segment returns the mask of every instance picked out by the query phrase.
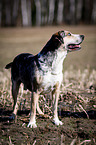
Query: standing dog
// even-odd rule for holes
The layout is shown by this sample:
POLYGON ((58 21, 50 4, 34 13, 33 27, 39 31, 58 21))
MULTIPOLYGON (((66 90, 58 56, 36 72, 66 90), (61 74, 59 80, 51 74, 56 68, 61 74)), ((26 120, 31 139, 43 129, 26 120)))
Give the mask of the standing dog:
POLYGON ((84 38, 84 35, 81 35, 73 34, 67 31, 60 31, 52 35, 51 39, 50 39, 41 51, 41 52, 34 56, 31 54, 27 53, 23 53, 15 57, 15 58, 12 63, 7 64, 5 68, 7 69, 11 68, 12 89, 12 93, 14 101, 13 112, 11 118, 14 118, 17 113, 18 106, 17 103, 17 97, 20 84, 22 83, 24 84, 24 88, 29 90, 32 92, 31 101, 31 105, 30 120, 28 126, 29 127, 33 128, 37 127, 36 122, 36 108, 38 112, 38 113, 44 115, 44 114, 39 107, 38 101, 39 97, 39 96, 42 92, 45 93, 52 92, 53 100, 53 120, 56 125, 62 125, 63 123, 59 120, 57 112, 57 108, 60 90, 60 87, 62 82, 63 76, 62 72, 63 66, 63 62, 68 52, 75 51, 73 50, 78 50, 81 48, 80 45, 82 42, 84 38))

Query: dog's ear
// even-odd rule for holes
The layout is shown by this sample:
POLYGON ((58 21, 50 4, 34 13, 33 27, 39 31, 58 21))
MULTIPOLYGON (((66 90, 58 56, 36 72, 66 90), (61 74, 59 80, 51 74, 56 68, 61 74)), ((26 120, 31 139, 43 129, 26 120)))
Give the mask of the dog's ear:
POLYGON ((61 37, 64 38, 65 36, 65 32, 64 31, 60 31, 58 32, 61 37))
POLYGON ((55 39, 56 39, 62 44, 63 43, 64 45, 64 42, 63 37, 64 39, 65 35, 64 31, 60 31, 54 34, 55 39))

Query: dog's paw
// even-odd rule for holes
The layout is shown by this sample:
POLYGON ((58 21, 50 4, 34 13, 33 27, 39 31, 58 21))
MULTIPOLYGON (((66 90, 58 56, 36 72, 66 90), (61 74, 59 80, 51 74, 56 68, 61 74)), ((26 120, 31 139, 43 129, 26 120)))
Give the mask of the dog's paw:
POLYGON ((36 122, 29 122, 27 126, 27 127, 32 128, 36 128, 37 127, 36 122))
POLYGON ((53 121, 54 124, 57 125, 63 125, 63 124, 58 118, 54 118, 53 121))

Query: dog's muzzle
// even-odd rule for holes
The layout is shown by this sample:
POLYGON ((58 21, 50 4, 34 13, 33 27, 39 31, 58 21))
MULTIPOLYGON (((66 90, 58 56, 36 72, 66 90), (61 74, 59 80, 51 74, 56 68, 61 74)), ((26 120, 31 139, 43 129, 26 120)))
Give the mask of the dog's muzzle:
POLYGON ((81 42, 77 44, 68 44, 68 50, 69 52, 81 49, 81 46, 80 45, 84 39, 84 35, 80 35, 81 42))

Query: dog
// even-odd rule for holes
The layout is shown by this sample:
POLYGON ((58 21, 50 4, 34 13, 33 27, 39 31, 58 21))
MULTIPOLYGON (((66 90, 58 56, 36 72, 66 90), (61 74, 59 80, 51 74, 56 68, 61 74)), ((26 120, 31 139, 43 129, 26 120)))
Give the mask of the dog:
POLYGON ((62 71, 63 67, 63 62, 67 55, 67 53, 77 50, 78 50, 82 47, 80 45, 84 39, 84 35, 74 34, 68 31, 60 31, 56 33, 52 35, 52 36, 45 46, 43 48, 37 55, 33 56, 32 54, 26 53, 22 53, 15 57, 12 63, 7 64, 5 68, 7 69, 11 68, 12 91, 13 101, 14 99, 13 113, 11 117, 13 119, 14 119, 17 113, 18 107, 17 101, 17 97, 19 89, 20 84, 23 83, 24 85, 24 89, 27 89, 32 92, 31 101, 30 121, 29 122, 28 127, 34 128, 37 127, 36 122, 36 108, 38 112, 38 113, 42 115, 44 115, 44 114, 40 108, 38 102, 39 96, 42 92, 44 94, 50 92, 52 93, 53 101, 53 122, 57 125, 62 125, 63 123, 59 120, 57 110, 58 103, 60 91, 60 87, 63 79, 63 75, 62 71))

